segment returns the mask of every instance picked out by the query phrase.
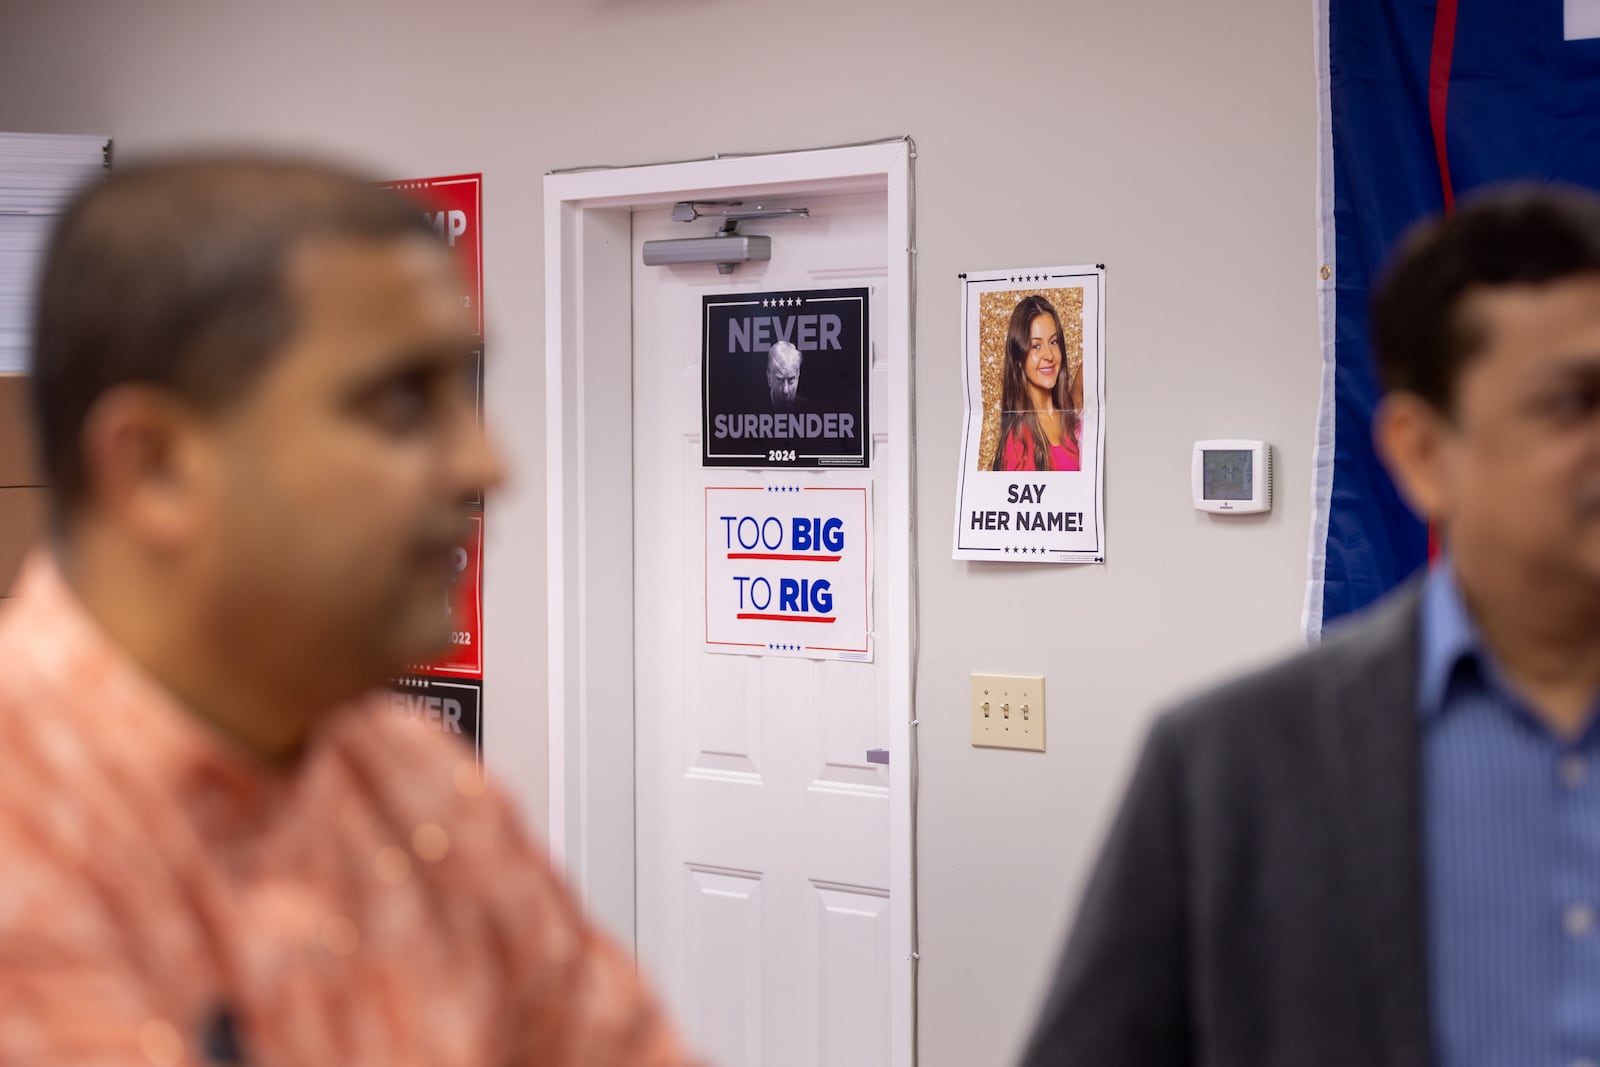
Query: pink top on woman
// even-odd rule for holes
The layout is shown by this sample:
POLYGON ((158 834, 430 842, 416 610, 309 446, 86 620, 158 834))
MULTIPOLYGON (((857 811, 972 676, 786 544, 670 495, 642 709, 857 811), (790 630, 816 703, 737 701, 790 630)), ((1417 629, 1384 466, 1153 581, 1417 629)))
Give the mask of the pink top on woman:
MULTIPOLYGON (((1009 433, 1002 445, 1002 460, 1001 469, 1007 471, 1035 471, 1039 469, 1035 463, 1030 435, 1024 430, 1009 433)), ((1064 437, 1063 444, 1049 447, 1049 471, 1080 471, 1080 450, 1076 439, 1064 437)))

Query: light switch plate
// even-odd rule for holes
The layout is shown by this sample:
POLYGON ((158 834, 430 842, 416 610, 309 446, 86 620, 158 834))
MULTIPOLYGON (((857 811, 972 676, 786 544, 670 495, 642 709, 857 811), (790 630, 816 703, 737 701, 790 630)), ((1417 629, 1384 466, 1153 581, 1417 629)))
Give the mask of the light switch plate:
POLYGON ((1045 750, 1045 722, 1044 679, 1042 675, 994 675, 973 673, 971 677, 971 742, 973 746, 1021 749, 1041 752, 1045 750))

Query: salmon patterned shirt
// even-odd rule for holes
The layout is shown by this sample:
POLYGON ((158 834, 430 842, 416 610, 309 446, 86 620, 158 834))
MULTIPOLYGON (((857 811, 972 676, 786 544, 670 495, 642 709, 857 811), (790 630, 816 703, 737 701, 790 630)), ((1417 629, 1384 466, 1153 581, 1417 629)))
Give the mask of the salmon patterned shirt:
POLYGON ((279 1067, 685 1067, 689 1062, 626 958, 588 924, 548 861, 521 829, 504 794, 481 778, 470 753, 374 700, 336 715, 315 737, 291 773, 264 771, 192 719, 96 629, 46 555, 31 559, 0 618, 0 1067, 118 1067, 226 1064, 279 1067))

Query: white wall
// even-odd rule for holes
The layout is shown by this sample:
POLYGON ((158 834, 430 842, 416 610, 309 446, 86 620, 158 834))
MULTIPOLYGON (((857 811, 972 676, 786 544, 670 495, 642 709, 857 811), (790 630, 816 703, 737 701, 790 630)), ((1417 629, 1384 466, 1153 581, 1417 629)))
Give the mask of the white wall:
MULTIPOLYGON (((490 413, 520 463, 516 489, 491 505, 487 732, 501 768, 543 766, 543 547, 540 179, 551 168, 811 146, 907 133, 917 141, 919 542, 921 595, 920 1032, 924 1067, 1006 1064, 1020 1042, 1076 892, 1152 709, 1197 683, 1296 643, 1309 518, 1309 467, 1319 373, 1315 303, 1315 104, 1311 5, 1265 0, 1041 0, 1003 4, 931 0, 818 0, 806 5, 740 0, 355 0, 244 5, 175 0, 0 0, 0 130, 111 133, 124 154, 191 141, 267 141, 353 154, 391 177, 485 171, 490 413), (963 270, 1069 262, 1108 263, 1107 565, 1102 567, 972 565, 949 560, 961 400, 956 273, 963 270), (1279 446, 1279 504, 1265 520, 1210 520, 1188 506, 1188 447, 1196 437, 1263 436, 1279 446), (1044 756, 971 749, 966 742, 966 673, 977 670, 1047 674, 1050 752, 1044 756)), ((533 810, 542 810, 545 782, 532 770, 515 783, 533 810)))

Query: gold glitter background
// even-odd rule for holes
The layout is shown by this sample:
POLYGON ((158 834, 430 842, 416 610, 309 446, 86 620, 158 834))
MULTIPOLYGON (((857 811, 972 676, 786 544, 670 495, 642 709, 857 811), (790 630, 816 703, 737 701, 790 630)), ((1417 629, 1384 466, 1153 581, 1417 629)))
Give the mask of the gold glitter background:
POLYGON ((1056 309, 1062 321, 1063 346, 1072 376, 1080 375, 1083 358, 1083 290, 1079 288, 1021 289, 983 292, 979 294, 979 363, 983 416, 976 470, 989 471, 998 444, 1006 333, 1012 311, 1021 300, 1036 294, 1044 296, 1056 309))

